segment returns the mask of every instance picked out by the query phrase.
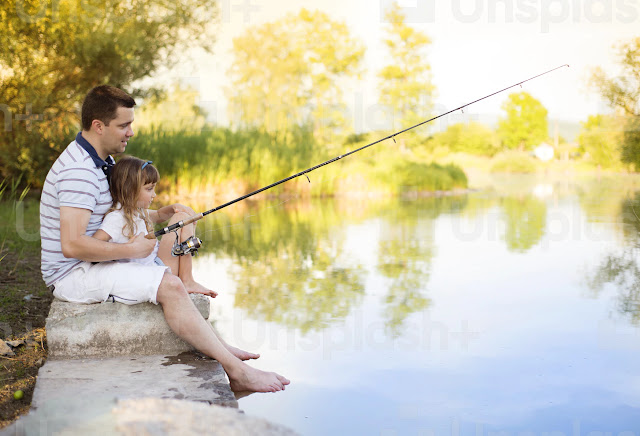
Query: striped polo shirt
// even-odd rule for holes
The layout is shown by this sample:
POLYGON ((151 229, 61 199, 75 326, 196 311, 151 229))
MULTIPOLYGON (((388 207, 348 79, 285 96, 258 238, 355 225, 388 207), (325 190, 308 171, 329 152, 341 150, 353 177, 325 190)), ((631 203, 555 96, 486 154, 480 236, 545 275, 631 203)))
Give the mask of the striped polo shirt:
POLYGON ((107 177, 94 160, 101 161, 97 155, 93 156, 77 142, 84 141, 87 148, 95 155, 95 151, 85 139, 79 134, 77 139, 70 143, 54 163, 46 177, 42 192, 40 203, 41 267, 44 281, 48 287, 67 275, 76 266, 82 262, 77 259, 67 258, 63 255, 60 240, 60 206, 88 209, 92 212, 85 234, 91 236, 99 229, 105 214, 109 209, 112 203, 107 177))

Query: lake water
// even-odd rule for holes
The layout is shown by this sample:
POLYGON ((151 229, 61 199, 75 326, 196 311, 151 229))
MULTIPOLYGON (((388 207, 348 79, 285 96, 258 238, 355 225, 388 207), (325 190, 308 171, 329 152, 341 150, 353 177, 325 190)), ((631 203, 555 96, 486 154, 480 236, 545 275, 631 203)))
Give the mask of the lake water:
POLYGON ((628 176, 578 179, 572 177, 487 177, 473 184, 480 189, 455 197, 402 199, 352 198, 318 200, 283 199, 241 203, 202 221, 199 230, 205 245, 195 262, 195 277, 220 293, 211 306, 214 325, 229 342, 263 355, 253 366, 278 372, 293 380, 283 393, 251 395, 239 400, 240 410, 287 426, 303 434, 458 435, 490 436, 495 435, 640 436, 640 231, 639 180, 628 176))

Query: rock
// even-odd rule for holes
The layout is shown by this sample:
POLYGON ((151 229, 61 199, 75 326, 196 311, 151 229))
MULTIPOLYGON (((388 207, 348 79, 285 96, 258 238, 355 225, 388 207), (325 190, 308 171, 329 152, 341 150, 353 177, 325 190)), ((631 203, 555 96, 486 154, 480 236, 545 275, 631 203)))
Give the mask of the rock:
MULTIPOLYGON (((46 323, 49 359, 70 359, 135 355, 176 354, 194 349, 190 345, 178 337, 167 324, 161 306, 150 303, 131 305, 108 302, 96 304, 73 304, 54 299, 46 323)), ((191 298, 203 317, 209 318, 209 296, 191 294, 191 298)))
POLYGON ((5 341, 0 340, 0 355, 3 356, 15 356, 15 354, 13 351, 5 341))
POLYGON ((6 341, 7 344, 13 348, 16 348, 20 346, 25 345, 25 341, 23 340, 15 340, 13 341, 6 341))

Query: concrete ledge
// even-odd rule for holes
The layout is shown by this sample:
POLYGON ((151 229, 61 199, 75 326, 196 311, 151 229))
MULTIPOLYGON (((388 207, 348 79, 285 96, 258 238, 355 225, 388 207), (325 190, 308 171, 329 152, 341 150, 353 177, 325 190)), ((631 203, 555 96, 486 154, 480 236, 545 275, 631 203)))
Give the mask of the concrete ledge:
POLYGON ((264 419, 247 416, 235 409, 182 400, 153 398, 121 399, 105 396, 101 396, 88 401, 68 400, 33 411, 4 430, 0 430, 0 436, 56 435, 75 436, 95 435, 108 436, 127 436, 136 435, 159 436, 207 435, 287 436, 296 435, 294 431, 282 425, 271 423, 264 419))
POLYGON ((174 399, 183 399, 237 408, 237 401, 228 383, 224 370, 218 362, 197 352, 186 352, 171 356, 162 355, 117 357, 105 359, 48 360, 38 373, 38 377, 32 400, 32 407, 38 409, 48 407, 70 399, 86 398, 113 397, 128 399, 147 397, 174 399))
MULTIPOLYGON (((87 305, 64 302, 56 299, 52 304, 46 324, 49 359, 78 359, 94 357, 108 357, 138 355, 177 354, 194 349, 178 337, 170 328, 165 320, 161 306, 150 303, 131 305, 109 302, 87 305)), ((209 315, 209 297, 191 293, 191 298, 205 320, 209 315)))

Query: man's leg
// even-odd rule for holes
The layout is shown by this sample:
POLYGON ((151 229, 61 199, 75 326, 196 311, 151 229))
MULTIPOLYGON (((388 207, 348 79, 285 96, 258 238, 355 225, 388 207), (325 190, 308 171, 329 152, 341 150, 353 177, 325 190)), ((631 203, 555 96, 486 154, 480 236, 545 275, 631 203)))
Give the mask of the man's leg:
POLYGON ((165 317, 169 325, 176 334, 206 355, 215 359, 221 364, 229 377, 232 390, 237 391, 272 392, 283 390, 285 385, 291 383, 286 378, 272 372, 266 372, 250 367, 229 351, 216 335, 208 323, 201 315, 190 299, 187 292, 179 278, 170 274, 165 274, 158 290, 157 301, 162 305, 165 317))

